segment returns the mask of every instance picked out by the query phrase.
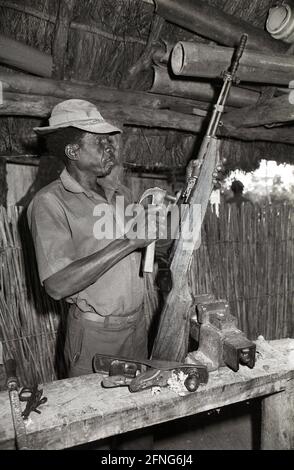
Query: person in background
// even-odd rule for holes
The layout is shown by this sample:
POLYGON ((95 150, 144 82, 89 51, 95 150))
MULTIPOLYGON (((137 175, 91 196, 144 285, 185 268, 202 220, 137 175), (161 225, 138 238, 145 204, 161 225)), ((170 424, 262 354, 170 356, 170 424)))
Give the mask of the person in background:
POLYGON ((253 207, 253 204, 251 200, 245 196, 243 194, 244 186, 242 182, 238 180, 234 180, 231 185, 231 191, 233 192, 233 196, 227 199, 226 203, 231 204, 235 203, 239 209, 243 203, 250 203, 253 207))

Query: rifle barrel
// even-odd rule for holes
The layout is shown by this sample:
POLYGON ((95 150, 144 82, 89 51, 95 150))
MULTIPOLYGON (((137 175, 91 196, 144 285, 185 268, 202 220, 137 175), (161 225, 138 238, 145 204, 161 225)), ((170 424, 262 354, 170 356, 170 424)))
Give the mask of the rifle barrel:
MULTIPOLYGON (((236 75, 240 60, 245 48, 247 40, 247 34, 243 34, 240 40, 240 43, 233 57, 230 68, 224 74, 224 82, 216 104, 215 104, 213 113, 211 118, 204 138, 202 142, 198 156, 199 163, 201 164, 207 151, 209 144, 211 138, 216 136, 221 117, 224 111, 224 107, 228 97, 231 87, 233 81, 236 80, 236 75)), ((182 198, 186 204, 190 202, 189 201, 197 183, 200 165, 194 167, 191 177, 189 179, 183 192, 182 198)))

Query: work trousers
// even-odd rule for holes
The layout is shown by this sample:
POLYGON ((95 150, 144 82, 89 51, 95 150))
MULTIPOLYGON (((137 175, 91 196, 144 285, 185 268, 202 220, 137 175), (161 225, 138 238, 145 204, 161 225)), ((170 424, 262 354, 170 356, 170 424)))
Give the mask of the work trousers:
MULTIPOLYGON (((123 316, 115 316, 103 317, 91 312, 82 312, 76 305, 72 305, 69 310, 65 346, 65 358, 68 365, 68 377, 74 377, 93 373, 93 357, 96 353, 114 355, 125 357, 131 359, 145 359, 148 357, 147 346, 147 332, 143 306, 139 309, 123 316)), ((152 435, 147 435, 145 431, 136 431, 117 436, 111 439, 110 447, 117 449, 152 449, 153 439, 152 435)))

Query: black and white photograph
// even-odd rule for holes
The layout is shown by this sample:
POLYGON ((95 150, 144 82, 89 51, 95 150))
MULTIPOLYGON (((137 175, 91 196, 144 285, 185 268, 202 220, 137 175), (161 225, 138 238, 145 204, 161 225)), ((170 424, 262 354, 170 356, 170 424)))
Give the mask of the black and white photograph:
MULTIPOLYGON (((32 463, 46 464, 41 451, 71 451, 79 464, 101 466, 134 468, 163 465, 191 468, 207 463, 216 453, 217 465, 226 465, 234 454, 226 451, 240 451, 240 459, 267 456, 262 451, 278 451, 281 460, 294 445, 294 0, 0 0, 0 449, 9 466, 17 455, 18 464, 28 463, 31 453, 19 454, 15 450, 35 451, 32 463)), ((66 453, 57 453, 56 462, 68 465, 66 453)))

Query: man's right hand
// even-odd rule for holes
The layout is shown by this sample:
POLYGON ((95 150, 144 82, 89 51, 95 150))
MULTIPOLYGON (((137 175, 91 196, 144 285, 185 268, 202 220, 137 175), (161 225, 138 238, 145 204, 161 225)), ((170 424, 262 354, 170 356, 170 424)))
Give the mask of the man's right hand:
POLYGON ((92 254, 74 261, 56 273, 44 280, 44 285, 48 294, 55 299, 58 300, 68 297, 88 287, 113 266, 126 256, 139 248, 143 248, 159 238, 164 238, 166 229, 165 227, 166 211, 165 207, 154 206, 150 205, 148 209, 144 209, 142 205, 138 214, 133 223, 130 221, 130 228, 123 238, 114 239, 105 247, 92 254), (148 237, 148 229, 147 229, 149 221, 149 233, 154 236, 148 237), (135 224, 138 227, 133 230, 135 224))
POLYGON ((142 209, 136 217, 134 222, 128 232, 126 232, 125 237, 132 241, 132 244, 137 248, 142 248, 147 246, 159 238, 162 239, 166 238, 166 230, 167 208, 163 205, 149 205, 147 209, 142 206, 141 205, 142 209))

